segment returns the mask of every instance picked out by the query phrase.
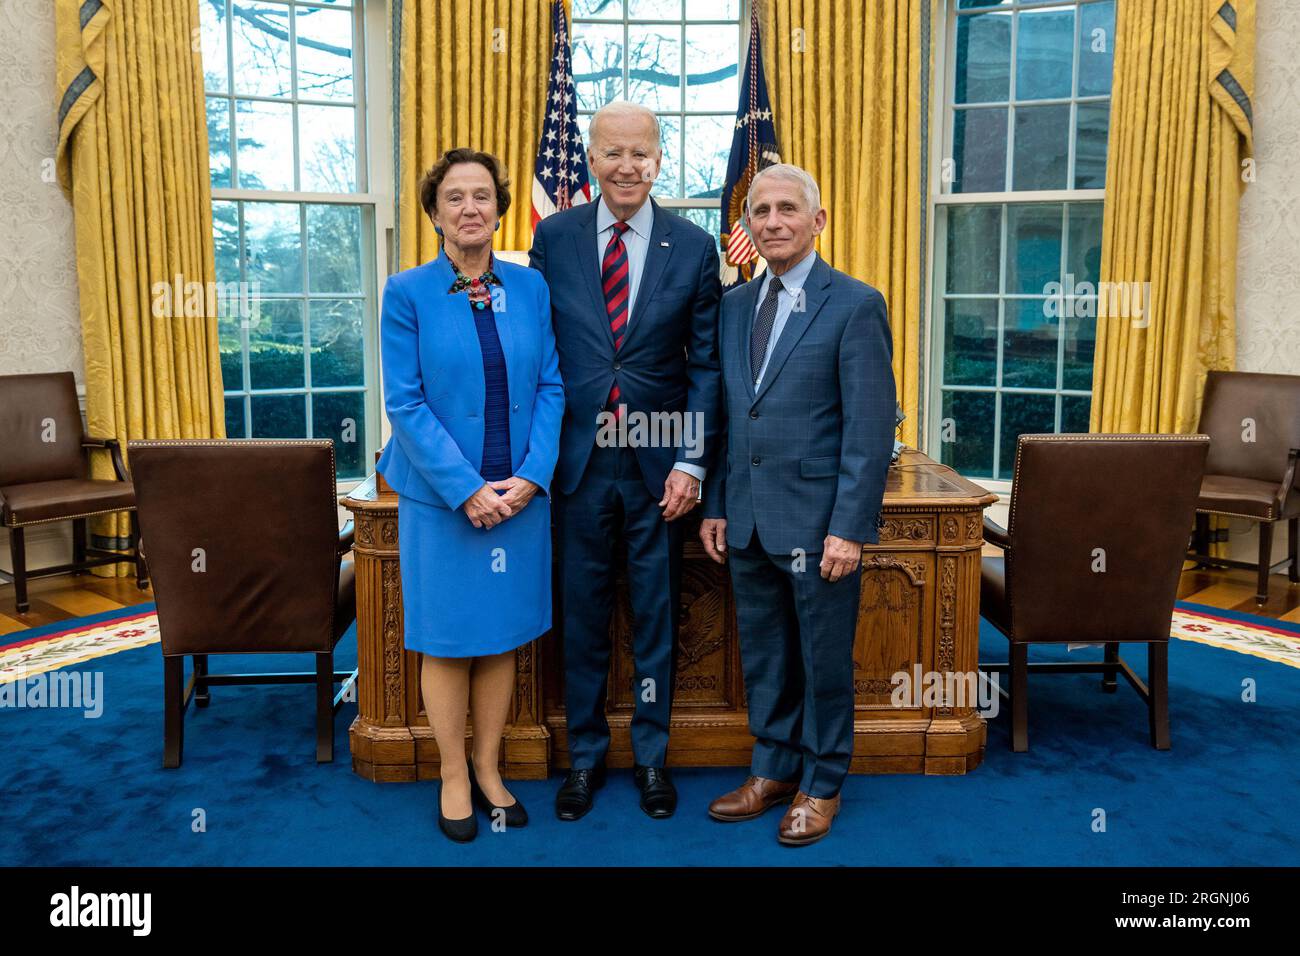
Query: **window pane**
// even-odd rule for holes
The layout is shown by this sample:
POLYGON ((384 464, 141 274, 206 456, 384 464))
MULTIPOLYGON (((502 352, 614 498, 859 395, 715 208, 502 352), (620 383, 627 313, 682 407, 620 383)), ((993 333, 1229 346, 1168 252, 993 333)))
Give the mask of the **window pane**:
POLYGON ((1055 315, 1046 314, 1044 299, 1019 299, 1006 301, 1005 324, 1003 342, 1003 369, 1002 386, 1007 387, 1028 387, 1055 388, 1057 362, 1059 322, 1055 315))
POLYGON ((1101 189, 1105 188, 1109 103, 1081 104, 1077 105, 1077 131, 1075 165, 1075 189, 1101 189))
POLYGON ((740 14, 739 5, 739 0, 685 0, 685 15, 687 20, 737 20, 740 14))
POLYGON ((1085 433, 1089 432, 1091 396, 1061 396, 1061 433, 1085 433))
POLYGON ((1115 10, 1113 0, 1083 5, 1080 9, 1081 22, 1079 50, 1079 86, 1078 95, 1108 95, 1111 91, 1113 64, 1113 46, 1115 10))
POLYGON ((1072 284, 1086 282, 1096 284, 1100 278, 1100 269, 1102 238, 1102 203, 1074 203, 1067 206, 1068 221, 1067 264, 1067 276, 1073 276, 1072 284))
POLYGON ((353 99, 352 31, 353 13, 349 11, 307 7, 296 7, 298 97, 306 99, 335 99, 349 101, 353 99))
POLYGON ((366 446, 365 429, 364 393, 359 391, 336 393, 313 393, 312 437, 333 439, 335 448, 336 477, 340 478, 365 477, 367 468, 364 462, 364 450, 366 446))
POLYGON ((248 331, 250 387, 254 389, 299 388, 305 385, 302 300, 262 300, 254 303, 252 323, 248 331))
POLYGON ((576 20, 582 18, 605 19, 620 19, 623 14, 623 0, 573 0, 572 7, 572 17, 576 20))
POLYGON ((594 110, 611 101, 623 98, 623 29, 622 25, 585 24, 573 31, 572 50, 574 76, 578 110, 594 110))
POLYGON ((1055 433, 1055 396, 1011 393, 1002 393, 1001 425, 998 478, 1009 480, 1013 476, 1017 439, 1020 434, 1055 433))
POLYGON ((734 114, 738 101, 739 33, 730 27, 711 26, 686 26, 686 61, 687 83, 685 109, 692 111, 718 110, 731 112, 731 120, 734 125, 734 114))
POLYGON ((355 206, 313 204, 306 207, 307 215, 308 245, 307 251, 310 292, 315 293, 361 293, 361 209, 355 206))
POLYGON ((1070 107, 1066 105, 1016 108, 1015 147, 1012 188, 1016 190, 1041 190, 1065 188, 1067 180, 1068 144, 1070 107))
POLYGON ((962 109, 954 111, 953 154, 954 163, 952 192, 973 192, 1002 191, 1005 187, 1006 150, 1007 146, 1007 110, 1003 108, 981 108, 977 109, 962 109))
POLYGON ((998 299, 951 299, 945 301, 943 384, 981 385, 996 386, 998 309, 998 299))
POLYGON ((305 394, 296 395, 256 396, 251 397, 252 411, 252 437, 265 438, 306 438, 305 394))
POLYGON ((288 40, 290 7, 286 5, 238 0, 243 14, 232 21, 233 82, 235 92, 251 96, 288 97, 292 95, 291 54, 288 40))
POLYGON ((226 92, 228 67, 225 0, 204 0, 200 3, 201 43, 204 78, 204 87, 207 92, 226 92))
POLYGON ((215 266, 216 280, 223 283, 240 281, 239 260, 238 217, 238 204, 231 201, 213 201, 213 212, 215 266))
POLYGON ((628 99, 654 110, 680 110, 682 106, 681 71, 681 36, 679 27, 643 26, 628 26, 628 62, 629 66, 628 99))
POLYGON ((221 316, 218 322, 219 347, 223 389, 230 390, 243 389, 242 335, 240 318, 232 316, 221 316))
POLYGON ((686 123, 684 184, 685 196, 693 198, 707 198, 720 197, 724 183, 734 125, 734 116, 687 116, 686 123))
POLYGON ((992 13, 959 17, 957 21, 956 66, 954 103, 1001 101, 1009 100, 1011 18, 1009 14, 992 13))
POLYGON ((995 417, 995 394, 991 392, 945 391, 943 395, 943 421, 941 425, 940 461, 964 475, 975 477, 992 477, 993 451, 993 433, 995 417))
POLYGON ((300 293, 302 289, 302 247, 298 205, 291 203, 271 203, 249 202, 244 204, 244 237, 245 275, 248 282, 258 284, 257 293, 300 293))
POLYGON ((1090 390, 1092 386, 1096 331, 1096 297, 1068 301, 1063 323, 1064 331, 1064 358, 1062 387, 1067 389, 1090 390))
POLYGON ((229 123, 229 101, 223 98, 208 97, 206 101, 209 150, 209 160, 211 184, 213 188, 228 188, 232 187, 230 155, 231 141, 229 123))
POLYGON ((245 398, 241 395, 227 396, 225 400, 225 411, 226 437, 234 439, 246 437, 245 398))
POLYGON ((1013 205, 1008 207, 1007 254, 1007 273, 1005 289, 1008 293, 1047 294, 1046 283, 1060 281, 1063 208, 1058 202, 1049 204, 1013 205))
POLYGON ((363 351, 362 300, 312 300, 308 303, 311 335, 311 369, 313 386, 347 386, 364 385, 363 351))
POLYGON ((713 237, 718 251, 721 257, 720 237, 721 227, 721 213, 719 208, 702 209, 698 208, 693 209, 689 208, 677 210, 683 216, 701 227, 713 237))
POLYGON ((1016 101, 1065 97, 1070 97, 1072 73, 1072 53, 1074 45, 1074 9, 1062 10, 1026 10, 1018 13, 1016 59, 1016 101))
POLYGON ((238 143, 238 175, 240 188, 280 190, 294 190, 294 164, 292 105, 286 104, 236 100, 236 131, 238 143))
POLYGON ((627 0, 627 14, 629 19, 681 21, 682 13, 682 5, 681 0, 627 0))
POLYGON ((299 105, 299 148, 301 167, 301 190, 316 192, 351 192, 357 189, 357 172, 355 118, 355 109, 351 107, 317 106, 299 105))
POLYGON ((948 212, 947 245, 947 291, 958 293, 994 293, 998 292, 1000 241, 1000 206, 970 206, 966 207, 949 207, 948 212))
MULTIPOLYGON (((681 145, 680 116, 660 116, 663 155, 659 174, 652 189, 652 195, 658 197, 679 198, 681 194, 680 151, 681 145)), ((593 176, 593 188, 597 185, 593 176)))

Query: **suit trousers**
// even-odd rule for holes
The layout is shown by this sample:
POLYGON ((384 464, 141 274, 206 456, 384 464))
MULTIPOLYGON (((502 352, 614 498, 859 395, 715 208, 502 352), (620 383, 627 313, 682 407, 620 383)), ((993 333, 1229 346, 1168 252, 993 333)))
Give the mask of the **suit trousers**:
POLYGON ((611 650, 611 621, 614 607, 616 546, 620 539, 626 547, 627 577, 632 614, 635 708, 631 723, 631 740, 636 764, 661 767, 666 764, 677 639, 683 519, 666 523, 630 447, 596 447, 577 487, 571 494, 558 496, 559 543, 562 579, 563 653, 569 755, 573 769, 590 769, 604 762, 610 741, 605 709, 611 650))
POLYGON ((821 553, 807 553, 801 570, 792 555, 768 555, 755 531, 746 548, 730 548, 728 558, 736 608, 750 731, 755 738, 750 771, 755 775, 786 782, 798 780, 803 793, 823 799, 837 794, 849 769, 853 745, 854 692, 853 685, 853 652, 860 592, 860 569, 832 583, 820 576, 821 553))

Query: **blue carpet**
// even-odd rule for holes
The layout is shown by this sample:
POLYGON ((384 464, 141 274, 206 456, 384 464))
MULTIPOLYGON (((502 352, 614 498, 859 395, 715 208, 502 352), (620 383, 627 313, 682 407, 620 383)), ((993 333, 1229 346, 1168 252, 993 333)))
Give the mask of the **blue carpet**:
MULTIPOLYGON (((1156 752, 1148 744, 1145 708, 1127 685, 1106 696, 1095 675, 1031 676, 1030 752, 1008 751, 1008 710, 991 722, 983 766, 963 777, 854 776, 845 784, 843 809, 830 838, 812 847, 787 850, 774 842, 778 811, 756 821, 723 826, 706 818, 707 801, 742 780, 743 769, 678 770, 679 811, 670 821, 651 821, 638 810, 630 771, 615 771, 590 815, 576 825, 556 822, 550 807, 558 780, 510 784, 533 816, 527 829, 496 835, 480 820, 480 837, 472 845, 451 845, 435 827, 435 783, 376 785, 351 773, 346 732, 356 705, 345 705, 336 722, 336 763, 315 764, 310 686, 213 688, 211 708, 188 712, 184 766, 161 770, 161 662, 157 646, 124 652, 73 667, 103 672, 105 708, 98 720, 69 709, 0 709, 5 761, 0 807, 0 865, 878 865, 1083 865, 1087 866, 1292 865, 1300 858, 1300 823, 1293 806, 1300 779, 1295 715, 1300 711, 1300 671, 1263 659, 1176 640, 1170 649, 1172 751, 1156 752), (1242 702, 1242 681, 1255 682, 1258 703, 1242 702), (1098 811, 1105 811, 1105 832, 1093 832, 1098 811), (200 810, 207 828, 195 833, 200 810)), ((213 659, 213 670, 309 668, 308 656, 213 659)), ((1006 660, 1006 639, 982 624, 981 661, 1006 660)), ((355 636, 340 643, 339 670, 354 666, 355 636)), ((1135 671, 1145 673, 1145 649, 1126 644, 1135 671)), ((1033 649, 1031 660, 1065 659, 1068 652, 1033 649)), ((1099 659, 1099 648, 1069 654, 1099 659)))

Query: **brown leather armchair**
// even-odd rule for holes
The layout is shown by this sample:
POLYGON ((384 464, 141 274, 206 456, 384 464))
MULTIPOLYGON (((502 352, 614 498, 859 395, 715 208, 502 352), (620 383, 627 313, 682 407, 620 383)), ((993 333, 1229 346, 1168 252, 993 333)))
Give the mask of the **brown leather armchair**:
POLYGON ((153 577, 164 664, 164 767, 175 768, 182 762, 184 715, 191 699, 200 707, 209 705, 211 687, 240 684, 315 683, 317 761, 333 760, 333 719, 357 673, 333 671, 334 646, 355 619, 355 563, 343 558, 352 548, 352 522, 338 531, 333 441, 329 440, 252 440, 173 440, 128 442, 145 552, 153 577), (209 654, 315 653, 316 671, 293 673, 210 674, 209 654), (194 657, 192 678, 183 684, 185 655, 194 657))
POLYGON ((1198 499, 1194 547, 1186 556, 1200 566, 1248 568, 1257 571, 1256 603, 1266 604, 1270 574, 1286 566, 1290 583, 1300 582, 1300 563, 1297 559, 1300 509, 1300 376, 1236 372, 1210 371, 1206 381, 1199 430, 1211 436, 1212 443, 1198 499), (1258 523, 1259 539, 1258 561, 1253 563, 1209 556, 1209 518, 1211 514, 1239 517, 1258 523), (1285 520, 1288 525, 1288 557, 1271 565, 1274 523, 1285 520))
POLYGON ((985 518, 985 539, 1005 549, 1003 556, 982 558, 980 612, 1010 640, 1011 662, 979 665, 981 670, 1011 674, 1012 750, 1028 750, 1028 676, 1030 672, 1101 673, 1103 690, 1113 692, 1121 673, 1148 705, 1150 737, 1155 749, 1168 750, 1168 643, 1177 587, 1210 439, 1203 435, 1020 435, 1017 448, 1007 530, 985 518), (1104 662, 1027 662, 1031 643, 1103 643, 1104 662), (1124 641, 1147 644, 1149 689, 1118 654, 1124 641))
POLYGON ((138 588, 148 588, 147 573, 139 553, 134 490, 126 472, 117 440, 85 436, 72 372, 0 376, 0 519, 9 533, 12 572, 0 571, 0 578, 14 583, 17 612, 26 613, 30 607, 27 584, 29 578, 80 572, 99 565, 134 561, 138 588), (28 526, 72 520, 73 524, 73 561, 68 564, 32 569, 26 567, 25 531, 28 526), (87 517, 119 511, 130 511, 135 552, 124 554, 87 546, 87 517), (116 480, 89 479, 88 452, 94 449, 106 450, 112 457, 116 480))

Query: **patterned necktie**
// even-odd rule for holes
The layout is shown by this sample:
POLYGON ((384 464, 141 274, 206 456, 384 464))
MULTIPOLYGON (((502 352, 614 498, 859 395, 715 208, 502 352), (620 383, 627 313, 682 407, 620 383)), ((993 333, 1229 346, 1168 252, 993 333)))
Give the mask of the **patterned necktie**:
POLYGON ((770 281, 768 291, 758 311, 751 334, 750 355, 752 380, 757 384, 764 361, 777 310, 778 295, 784 289, 779 277, 773 276, 770 281))
MULTIPOLYGON (((608 318, 616 349, 620 348, 624 338, 628 316, 628 303, 630 288, 629 266, 626 248, 621 235, 630 228, 626 222, 614 222, 613 231, 605 252, 602 265, 602 283, 608 318)), ((609 394, 608 407, 612 408, 616 416, 621 415, 618 403, 621 393, 616 381, 609 394)))

